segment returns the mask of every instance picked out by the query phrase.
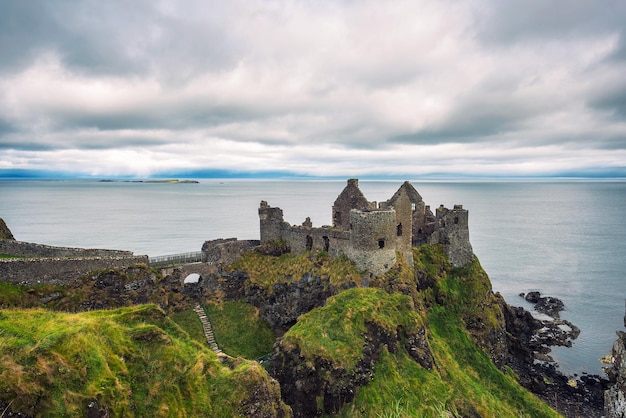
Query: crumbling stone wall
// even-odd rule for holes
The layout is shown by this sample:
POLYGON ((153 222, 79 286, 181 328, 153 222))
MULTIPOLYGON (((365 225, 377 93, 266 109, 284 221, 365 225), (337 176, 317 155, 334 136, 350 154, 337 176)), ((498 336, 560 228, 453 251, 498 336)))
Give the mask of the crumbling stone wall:
POLYGON ((349 232, 340 230, 326 226, 326 227, 317 228, 300 226, 288 226, 283 230, 282 237, 290 248, 292 252, 298 254, 307 251, 317 252, 324 251, 328 252, 332 256, 337 256, 343 254, 345 249, 350 243, 349 239, 350 235, 349 232))
POLYGON ((10 255, 20 257, 27 257, 31 258, 44 257, 51 258, 60 257, 108 257, 113 256, 118 257, 133 256, 133 252, 120 250, 96 249, 75 248, 67 247, 60 247, 20 241, 5 239, 0 241, 0 254, 10 255))
POLYGON ((0 280, 7 282, 24 285, 51 284, 63 284, 70 283, 94 271, 115 268, 127 267, 138 264, 148 264, 148 256, 107 256, 109 257, 51 258, 18 258, 0 259, 0 280))
POLYGON ((263 243, 273 240, 278 240, 282 239, 281 234, 282 229, 285 227, 285 223, 282 209, 275 207, 270 207, 266 201, 262 201, 258 210, 260 221, 260 241, 263 243))
POLYGON ((375 203, 370 203, 365 197, 358 187, 358 179, 348 179, 347 185, 334 202, 332 209, 332 217, 333 227, 345 230, 349 229, 350 216, 350 212, 352 209, 367 210, 375 208, 375 203))
POLYGON ((460 267, 472 261, 473 257, 473 250, 469 240, 468 215, 468 211, 464 209, 462 205, 454 205, 454 209, 450 210, 441 205, 436 211, 436 224, 435 231, 431 237, 431 243, 436 244, 443 244, 446 255, 451 264, 455 267, 460 267))

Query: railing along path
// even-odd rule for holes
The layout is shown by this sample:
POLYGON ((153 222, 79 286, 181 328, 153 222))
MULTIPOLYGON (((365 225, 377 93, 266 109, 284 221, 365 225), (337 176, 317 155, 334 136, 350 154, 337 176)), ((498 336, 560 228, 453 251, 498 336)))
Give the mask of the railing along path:
POLYGON ((206 261, 206 254, 200 251, 198 252, 192 252, 168 255, 149 257, 149 262, 150 266, 157 267, 164 267, 185 264, 198 263, 206 261))

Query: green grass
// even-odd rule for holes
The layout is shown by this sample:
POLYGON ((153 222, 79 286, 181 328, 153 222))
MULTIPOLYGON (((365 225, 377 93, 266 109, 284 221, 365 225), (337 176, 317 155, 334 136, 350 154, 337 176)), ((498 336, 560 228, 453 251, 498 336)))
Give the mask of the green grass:
POLYGON ((5 254, 0 254, 0 259, 7 258, 20 258, 20 256, 9 255, 5 254))
POLYGON ((181 311, 170 313, 169 316, 173 321, 189 334, 189 337, 200 344, 206 344, 206 340, 201 323, 196 312, 192 309, 186 309, 181 311))
POLYGON ((368 324, 372 323, 394 335, 399 326, 403 327, 409 334, 423 326, 423 318, 413 307, 413 303, 410 297, 398 294, 389 294, 383 290, 370 288, 355 288, 344 291, 327 300, 325 307, 316 309, 301 316, 296 324, 284 335, 281 343, 288 351, 296 346, 300 348, 301 355, 306 358, 320 357, 332 362, 335 367, 340 367, 349 371, 353 369, 360 357, 368 324))
MULTIPOLYGON (((154 305, 143 305, 135 307, 75 314, 64 314, 41 310, 2 310, 0 316, 0 402, 11 403, 12 409, 36 416, 84 416, 88 402, 95 399, 108 406, 112 416, 236 416, 240 414, 251 393, 264 386, 276 396, 278 389, 258 363, 241 360, 234 362, 231 368, 223 366, 211 349, 190 338, 188 334, 154 305)), ((283 408, 283 406, 269 403, 264 408, 283 408)))
POLYGON ((285 334, 281 343, 286 350, 299 348, 305 364, 316 364, 316 358, 323 358, 335 368, 351 370, 361 357, 366 323, 373 322, 392 332, 400 325, 408 329, 426 324, 429 344, 437 367, 427 371, 411 358, 400 343, 395 354, 384 350, 375 368, 374 380, 357 389, 354 400, 343 407, 338 416, 345 417, 449 417, 472 416, 495 417, 555 417, 560 416, 518 384, 514 373, 506 374, 499 370, 480 346, 488 343, 486 336, 502 331, 502 313, 487 276, 477 260, 462 268, 452 269, 439 246, 424 246, 414 250, 416 270, 431 283, 430 287, 421 291, 415 291, 419 275, 405 266, 402 261, 375 284, 386 289, 392 294, 376 289, 350 289, 330 298, 325 307, 316 309, 300 317, 299 322, 285 334))
POLYGON ((349 283, 360 283, 362 275, 353 262, 344 256, 332 258, 325 252, 318 253, 312 261, 309 252, 298 255, 289 253, 276 257, 263 255, 253 251, 245 253, 242 257, 229 267, 232 270, 239 270, 247 272, 251 283, 266 288, 271 294, 272 288, 275 284, 292 280, 300 280, 302 276, 308 273, 325 278, 328 278, 331 284, 339 287, 349 283))
POLYGON ((260 358, 270 353, 275 341, 274 333, 267 323, 259 315, 258 309, 251 305, 242 301, 223 301, 222 303, 205 305, 205 309, 211 321, 216 341, 224 352, 235 357, 239 356, 251 360, 260 358))
MULTIPOLYGON (((271 328, 259 315, 258 309, 251 305, 242 301, 222 301, 218 303, 205 305, 204 309, 211 322, 216 341, 223 352, 234 357, 241 357, 251 360, 255 360, 265 356, 270 353, 276 338, 271 328)), ((206 345, 206 339, 198 316, 191 308, 182 311, 170 314, 171 319, 175 322, 189 334, 191 338, 201 344, 206 345)))
POLYGON ((0 280, 0 308, 20 307, 25 308, 39 307, 43 305, 41 298, 47 295, 57 292, 64 294, 66 289, 61 285, 48 285, 22 286, 4 282, 0 280))

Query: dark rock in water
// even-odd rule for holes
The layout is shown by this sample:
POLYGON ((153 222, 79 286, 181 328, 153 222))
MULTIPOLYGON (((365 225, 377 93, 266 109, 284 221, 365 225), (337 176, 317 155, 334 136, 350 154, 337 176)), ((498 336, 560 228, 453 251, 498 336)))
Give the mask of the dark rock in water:
POLYGON ((540 312, 544 313, 556 319, 560 318, 559 312, 564 309, 564 303, 560 299, 552 297, 541 297, 535 306, 535 309, 540 312))
MULTIPOLYGON (((536 291, 533 291, 528 293, 524 296, 525 300, 531 303, 535 304, 535 309, 539 312, 544 313, 556 319, 558 319, 560 315, 559 312, 564 310, 564 303, 560 299, 553 297, 548 296, 546 297, 542 297, 540 292, 536 291)), ((521 297, 524 294, 520 294, 521 297)))
MULTIPOLYGON (((577 327, 568 321, 559 319, 547 320, 539 320, 523 308, 510 306, 505 303, 503 309, 506 324, 508 356, 506 363, 519 377, 520 384, 534 393, 541 399, 567 417, 601 417, 604 406, 604 391, 607 387, 608 381, 599 376, 587 375, 577 380, 562 374, 549 354, 552 346, 572 346, 572 340, 577 338, 580 331, 577 327)), ((539 292, 529 292, 531 303, 538 303, 542 298, 539 292)))
MULTIPOLYGON (((537 303, 539 300, 541 296, 540 292, 536 291, 531 291, 533 292, 528 292, 525 296, 525 300, 531 303, 537 303)), ((521 294, 519 295, 524 295, 522 294, 521 294)))

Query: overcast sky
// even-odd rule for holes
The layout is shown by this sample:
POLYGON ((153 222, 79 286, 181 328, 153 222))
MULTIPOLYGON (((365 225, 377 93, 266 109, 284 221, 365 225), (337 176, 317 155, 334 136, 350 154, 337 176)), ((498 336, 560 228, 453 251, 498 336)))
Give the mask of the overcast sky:
POLYGON ((422 0, 230 0, 226 1, 90 0, 1 0, 0 5, 0 173, 24 170, 45 170, 79 176, 161 176, 239 172, 325 176, 394 176, 412 178, 427 175, 478 176, 626 176, 626 0, 581 1, 422 0))

